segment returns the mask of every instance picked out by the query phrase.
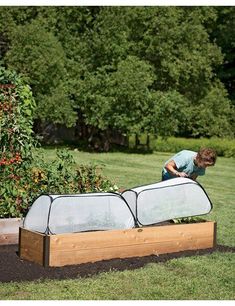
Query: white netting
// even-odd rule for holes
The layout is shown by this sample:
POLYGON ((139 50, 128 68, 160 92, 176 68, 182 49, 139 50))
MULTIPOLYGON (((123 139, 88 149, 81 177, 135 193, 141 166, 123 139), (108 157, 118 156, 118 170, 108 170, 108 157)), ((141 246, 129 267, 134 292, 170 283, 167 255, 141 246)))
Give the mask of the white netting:
POLYGON ((36 231, 43 233, 46 232, 47 229, 48 217, 50 206, 52 199, 50 196, 46 195, 42 195, 36 199, 31 207, 24 220, 24 225, 23 223, 24 228, 31 230, 36 231))
POLYGON ((121 229, 126 229, 133 228, 135 224, 133 215, 125 202, 121 196, 117 194, 107 193, 92 193, 88 194, 68 195, 52 195, 49 197, 45 198, 45 196, 39 197, 30 210, 25 220, 24 227, 31 230, 42 232, 46 232, 47 226, 50 233, 56 234, 98 230, 121 229), (53 199, 51 205, 48 201, 49 198, 53 199))
POLYGON ((54 234, 101 230, 126 229, 135 227, 135 219, 142 225, 148 225, 173 219, 178 218, 202 215, 209 213, 212 207, 209 199, 202 187, 196 182, 186 178, 176 178, 165 181, 149 185, 134 188, 124 191, 121 195, 114 193, 92 193, 72 195, 42 195, 34 202, 25 219, 24 224, 24 228, 43 233, 52 233, 54 234))
POLYGON ((69 232, 73 232, 116 229, 126 229, 134 227, 134 219, 128 207, 121 197, 116 194, 88 194, 75 196, 57 197, 52 203, 49 221, 49 228, 51 232, 55 234, 69 232))
POLYGON ((173 179, 154 184, 134 188, 123 192, 123 196, 129 204, 135 216, 141 225, 147 225, 156 223, 176 218, 195 216, 202 215, 209 213, 211 209, 211 204, 209 199, 204 191, 198 183, 189 179, 183 178, 176 178, 173 179))

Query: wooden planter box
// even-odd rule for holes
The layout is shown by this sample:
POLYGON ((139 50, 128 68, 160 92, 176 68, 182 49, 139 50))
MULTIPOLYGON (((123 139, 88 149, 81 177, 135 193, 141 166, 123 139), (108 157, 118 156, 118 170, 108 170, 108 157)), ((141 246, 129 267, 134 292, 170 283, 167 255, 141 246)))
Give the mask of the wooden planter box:
POLYGON ((19 232, 19 227, 22 226, 23 220, 19 218, 3 218, 5 219, 0 219, 0 245, 17 244, 18 244, 19 232))
POLYGON ((52 235, 46 235, 20 228, 19 239, 19 252, 20 258, 35 262, 45 266, 60 266, 78 264, 118 258, 136 257, 140 256, 155 255, 190 250, 204 249, 214 247, 216 242, 216 223, 211 221, 187 224, 178 224, 159 226, 155 226, 123 230, 116 230, 76 233, 52 235))

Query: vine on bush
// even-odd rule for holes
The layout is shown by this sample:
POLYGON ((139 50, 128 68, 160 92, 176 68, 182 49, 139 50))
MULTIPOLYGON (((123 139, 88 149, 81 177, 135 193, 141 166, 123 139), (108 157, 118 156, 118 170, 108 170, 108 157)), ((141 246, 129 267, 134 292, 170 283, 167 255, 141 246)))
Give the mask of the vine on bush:
POLYGON ((0 67, 0 139, 1 143, 0 152, 0 173, 1 177, 0 190, 0 216, 14 216, 21 213, 23 205, 23 197, 24 195, 19 185, 19 181, 23 175, 22 170, 29 166, 33 162, 32 149, 35 147, 36 143, 33 137, 32 122, 32 114, 35 104, 29 86, 25 85, 21 79, 14 73, 0 67))
POLYGON ((72 155, 66 150, 57 151, 57 156, 55 160, 51 162, 46 162, 41 150, 37 152, 36 143, 32 129, 33 123, 33 112, 35 105, 29 86, 25 85, 21 79, 14 73, 0 67, 0 139, 1 143, 0 152, 0 218, 7 217, 21 217, 25 215, 33 201, 36 197, 43 193, 59 194, 98 191, 116 191, 118 188, 112 183, 100 174, 97 166, 87 166, 81 165, 77 170, 72 155))

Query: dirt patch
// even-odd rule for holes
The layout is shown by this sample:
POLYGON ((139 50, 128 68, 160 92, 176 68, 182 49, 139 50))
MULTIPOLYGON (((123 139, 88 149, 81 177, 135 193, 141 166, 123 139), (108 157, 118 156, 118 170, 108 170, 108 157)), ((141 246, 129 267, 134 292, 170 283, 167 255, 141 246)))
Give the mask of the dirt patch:
POLYGON ((168 254, 163 254, 158 256, 154 255, 141 257, 136 257, 125 259, 115 259, 102 261, 94 263, 88 263, 84 264, 52 268, 53 267, 46 268, 34 263, 25 260, 21 260, 18 255, 18 245, 11 245, 7 246, 0 246, 0 282, 21 281, 31 281, 39 279, 70 279, 80 277, 87 277, 98 274, 102 272, 130 270, 136 269, 144 266, 149 263, 156 263, 165 262, 172 259, 182 257, 199 256, 213 253, 215 251, 235 253, 235 247, 233 247, 218 245, 214 248, 194 251, 186 251, 168 254))

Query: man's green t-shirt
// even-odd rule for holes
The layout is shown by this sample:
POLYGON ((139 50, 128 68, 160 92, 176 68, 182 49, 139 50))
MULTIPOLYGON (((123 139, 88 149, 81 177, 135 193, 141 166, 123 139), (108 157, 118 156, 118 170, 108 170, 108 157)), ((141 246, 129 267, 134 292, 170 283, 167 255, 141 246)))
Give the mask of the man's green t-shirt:
POLYGON ((175 177, 176 176, 171 175, 165 168, 165 166, 168 162, 172 160, 174 161, 179 172, 185 172, 190 178, 193 174, 201 176, 205 174, 205 168, 201 168, 196 166, 194 163, 194 156, 195 158, 197 154, 198 153, 193 151, 187 150, 183 150, 176 154, 165 163, 163 169, 163 175, 164 179, 167 179, 175 177))

